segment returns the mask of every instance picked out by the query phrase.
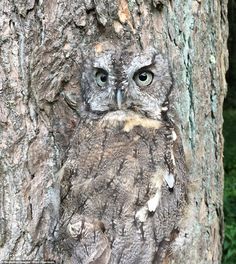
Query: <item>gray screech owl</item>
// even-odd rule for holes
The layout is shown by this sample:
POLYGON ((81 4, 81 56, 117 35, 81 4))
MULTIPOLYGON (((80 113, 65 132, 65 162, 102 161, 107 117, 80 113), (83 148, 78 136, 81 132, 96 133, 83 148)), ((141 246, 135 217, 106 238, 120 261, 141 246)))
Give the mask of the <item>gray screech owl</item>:
MULTIPOLYGON (((174 127, 168 116, 168 98, 172 88, 172 80, 167 59, 153 50, 133 53, 126 50, 122 51, 100 48, 89 56, 84 63, 81 81, 81 90, 82 98, 78 99, 77 110, 80 116, 80 121, 65 163, 62 169, 61 192, 62 199, 61 222, 66 234, 62 240, 68 251, 72 252, 67 258, 67 263, 123 263, 127 264, 142 263, 161 263, 171 255, 171 246, 179 232, 178 225, 185 202, 185 171, 183 153, 174 127)), ((75 106, 73 100, 64 95, 69 105, 75 106)))

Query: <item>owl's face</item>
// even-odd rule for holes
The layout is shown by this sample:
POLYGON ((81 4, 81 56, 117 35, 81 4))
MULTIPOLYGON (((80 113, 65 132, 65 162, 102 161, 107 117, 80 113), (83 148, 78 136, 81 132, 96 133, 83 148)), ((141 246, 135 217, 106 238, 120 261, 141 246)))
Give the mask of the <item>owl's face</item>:
POLYGON ((94 54, 92 59, 88 59, 84 65, 84 70, 82 76, 82 88, 84 101, 86 105, 87 111, 89 111, 99 115, 107 112, 121 110, 130 110, 155 119, 159 119, 161 114, 163 104, 164 104, 170 91, 172 83, 172 79, 169 70, 168 61, 161 54, 157 54, 153 49, 146 52, 135 54, 128 53, 127 51, 107 51, 103 53, 94 54))

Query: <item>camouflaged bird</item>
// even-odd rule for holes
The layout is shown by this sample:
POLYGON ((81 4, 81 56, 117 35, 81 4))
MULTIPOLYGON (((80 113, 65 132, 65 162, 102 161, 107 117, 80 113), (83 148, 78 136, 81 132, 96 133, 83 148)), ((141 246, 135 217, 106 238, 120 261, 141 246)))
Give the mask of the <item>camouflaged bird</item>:
POLYGON ((178 225, 185 202, 185 176, 184 156, 174 123, 168 116, 170 102, 169 97, 172 91, 172 78, 168 61, 165 56, 152 49, 134 52, 127 49, 120 50, 109 44, 97 46, 84 56, 80 84, 81 96, 72 98, 69 94, 63 94, 69 106, 76 110, 79 115, 80 121, 65 163, 61 171, 61 185, 62 207, 61 222, 67 233, 68 237, 64 241, 73 252, 72 256, 67 260, 75 263, 122 263, 126 264, 143 263, 161 263, 171 252, 171 244, 178 235, 178 225))

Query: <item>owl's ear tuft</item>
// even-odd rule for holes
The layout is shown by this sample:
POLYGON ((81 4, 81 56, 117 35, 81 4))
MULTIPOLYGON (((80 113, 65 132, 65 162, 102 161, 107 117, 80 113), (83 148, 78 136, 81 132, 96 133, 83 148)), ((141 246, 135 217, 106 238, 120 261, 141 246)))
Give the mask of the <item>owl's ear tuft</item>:
POLYGON ((160 53, 156 53, 155 56, 155 64, 156 62, 158 66, 160 64, 163 65, 167 65, 168 67, 169 63, 168 60, 166 56, 160 53))

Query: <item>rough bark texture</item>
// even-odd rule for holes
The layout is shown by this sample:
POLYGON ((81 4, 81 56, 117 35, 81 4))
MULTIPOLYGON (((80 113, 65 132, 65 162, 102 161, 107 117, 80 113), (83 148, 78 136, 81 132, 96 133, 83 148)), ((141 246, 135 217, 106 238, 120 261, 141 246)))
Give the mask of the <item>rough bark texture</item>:
MULTIPOLYGON (((222 221, 223 167, 222 162, 223 149, 222 130, 222 105, 226 90, 225 73, 227 66, 227 1, 161 0, 143 1, 123 0, 79 1, 53 0, 49 1, 25 0, 2 1, 0 3, 0 77, 0 132, 1 136, 0 183, 0 260, 54 260, 60 263, 119 263, 145 263, 199 263, 203 264, 220 263, 223 230, 222 221), (73 94, 78 99, 81 94, 81 74, 83 63, 83 50, 90 46, 99 51, 101 42, 113 41, 113 46, 134 46, 142 50, 153 47, 168 58, 174 82, 169 115, 177 130, 184 153, 186 170, 186 198, 180 221, 175 222, 176 229, 171 225, 170 235, 161 241, 155 241, 155 237, 144 238, 156 246, 156 253, 152 260, 131 261, 123 259, 111 260, 110 255, 115 256, 117 252, 111 248, 109 233, 102 222, 83 219, 82 223, 87 230, 92 229, 95 237, 102 242, 86 250, 101 253, 93 258, 80 262, 79 255, 75 242, 80 239, 64 228, 66 213, 73 211, 69 202, 71 177, 72 173, 65 172, 68 159, 73 160, 76 150, 81 146, 77 140, 84 136, 83 131, 76 135, 81 126, 81 120, 76 110, 69 107, 63 95, 73 94), (171 241, 172 246, 162 252, 157 251, 168 246, 171 241)), ((164 215, 163 224, 169 225, 168 216, 164 215)), ((97 127, 87 129, 97 132, 101 133, 97 127)), ((81 226, 74 225, 75 231, 81 230, 81 226)), ((75 223, 71 219, 70 228, 75 223)), ((96 239, 90 236, 90 241, 96 239)))

